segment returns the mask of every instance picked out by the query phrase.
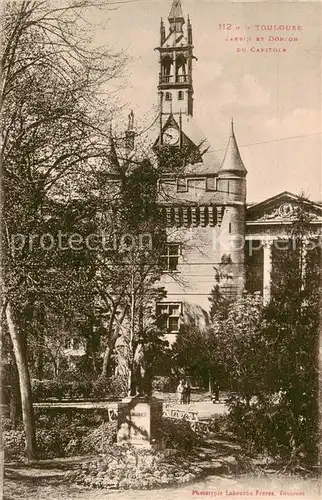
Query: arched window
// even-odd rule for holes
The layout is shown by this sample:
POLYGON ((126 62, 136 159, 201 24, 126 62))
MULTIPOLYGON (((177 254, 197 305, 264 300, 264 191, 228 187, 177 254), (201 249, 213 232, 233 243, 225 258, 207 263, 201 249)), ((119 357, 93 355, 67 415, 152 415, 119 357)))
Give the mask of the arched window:
POLYGON ((176 59, 176 81, 180 83, 185 83, 187 78, 186 69, 186 63, 187 63, 186 59, 183 54, 179 54, 176 59))
POLYGON ((168 83, 171 81, 172 75, 171 76, 172 71, 172 67, 173 63, 172 58, 168 55, 166 55, 162 58, 161 63, 161 83, 168 83))

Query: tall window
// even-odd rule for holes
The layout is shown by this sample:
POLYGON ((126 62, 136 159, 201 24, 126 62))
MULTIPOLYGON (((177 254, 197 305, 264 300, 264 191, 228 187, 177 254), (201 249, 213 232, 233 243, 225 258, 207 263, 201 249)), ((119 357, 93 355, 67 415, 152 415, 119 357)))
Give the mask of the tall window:
POLYGON ((158 325, 160 329, 165 330, 169 333, 178 333, 180 330, 180 317, 182 314, 182 305, 180 302, 176 303, 168 303, 159 303, 157 306, 157 317, 158 325))
POLYGON ((166 92, 165 95, 165 99, 166 101, 170 101, 172 100, 172 96, 171 92, 166 92))
POLYGON ((167 243, 165 246, 164 252, 161 256, 160 264, 163 270, 172 272, 178 270, 179 258, 181 251, 180 245, 176 243, 167 243))
POLYGON ((179 91, 178 94, 178 100, 184 100, 184 92, 183 91, 179 91))

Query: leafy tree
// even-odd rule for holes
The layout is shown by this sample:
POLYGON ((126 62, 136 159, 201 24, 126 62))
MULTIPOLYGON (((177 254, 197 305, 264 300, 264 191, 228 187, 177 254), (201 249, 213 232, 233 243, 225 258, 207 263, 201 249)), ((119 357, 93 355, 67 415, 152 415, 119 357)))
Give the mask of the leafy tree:
POLYGON ((270 303, 264 306, 260 294, 246 295, 228 307, 227 318, 214 319, 213 326, 222 360, 232 390, 236 392, 230 403, 231 416, 236 432, 250 448, 289 458, 292 467, 300 461, 314 463, 317 459, 318 427, 318 344, 321 265, 321 248, 310 232, 311 218, 307 211, 308 201, 303 197, 299 197, 298 206, 294 214, 294 218, 287 240, 274 245, 273 258, 272 291, 270 303))
POLYGON ((106 158, 106 147, 103 143, 107 133, 107 124, 110 113, 116 109, 109 96, 104 100, 99 92, 100 87, 118 75, 123 65, 124 58, 99 47, 90 50, 89 26, 86 20, 86 11, 95 3, 85 0, 71 1, 64 6, 54 6, 47 0, 6 2, 3 13, 3 38, 1 66, 1 94, 0 98, 2 123, 1 161, 3 170, 3 181, 1 186, 3 222, 2 227, 3 309, 11 339, 19 376, 23 418, 27 444, 27 455, 30 460, 36 457, 34 421, 27 354, 27 336, 25 312, 45 293, 48 303, 63 283, 65 294, 68 290, 61 271, 57 280, 50 276, 51 267, 48 254, 30 251, 30 245, 17 245, 17 238, 23 239, 20 235, 28 237, 48 233, 48 199, 50 207, 55 196, 66 200, 74 190, 80 175, 79 167, 90 170, 89 159, 106 158))
POLYGON ((186 374, 190 376, 196 381, 201 381, 205 385, 209 380, 209 376, 213 368, 213 347, 210 336, 210 332, 206 330, 202 330, 198 327, 191 325, 185 325, 173 346, 173 363, 177 369, 183 370, 186 374))
POLYGON ((264 311, 261 294, 250 295, 246 294, 235 302, 230 304, 227 308, 226 317, 221 315, 215 316, 212 326, 213 335, 216 340, 216 353, 219 362, 224 372, 228 387, 233 391, 237 393, 248 403, 253 395, 257 395, 261 393, 265 379, 266 363, 269 347, 263 334, 264 318, 264 311))
POLYGON ((272 339, 271 358, 272 376, 274 384, 282 393, 282 403, 287 419, 288 448, 294 460, 303 457, 313 463, 317 458, 318 426, 318 376, 319 370, 318 361, 320 289, 321 277, 321 247, 311 233, 310 228, 311 217, 307 210, 308 202, 304 196, 300 196, 290 233, 289 245, 283 250, 275 250, 273 255, 274 271, 272 285, 272 299, 266 310, 267 324, 266 337, 272 339))
POLYGON ((148 340, 147 328, 151 332, 151 323, 148 318, 154 318, 152 324, 155 325, 155 303, 164 296, 164 291, 157 286, 162 270, 160 263, 160 256, 164 251, 163 246, 165 231, 165 222, 161 216, 157 200, 157 172, 148 160, 129 162, 119 167, 118 179, 119 187, 118 192, 105 215, 104 228, 107 227, 107 234, 110 239, 107 249, 99 248, 96 254, 97 273, 94 281, 94 285, 102 321, 102 338, 105 343, 105 351, 101 376, 105 377, 117 342, 126 346, 130 379, 137 345, 141 344, 147 348, 148 340))

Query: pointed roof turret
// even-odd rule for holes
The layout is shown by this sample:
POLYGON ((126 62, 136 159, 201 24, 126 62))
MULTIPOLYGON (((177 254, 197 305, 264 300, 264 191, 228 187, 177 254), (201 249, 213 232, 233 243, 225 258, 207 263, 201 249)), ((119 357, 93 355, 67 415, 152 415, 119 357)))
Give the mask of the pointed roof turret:
POLYGON ((231 131, 225 155, 220 168, 217 175, 230 172, 242 176, 246 176, 247 172, 239 151, 234 131, 234 123, 232 118, 231 123, 231 131))

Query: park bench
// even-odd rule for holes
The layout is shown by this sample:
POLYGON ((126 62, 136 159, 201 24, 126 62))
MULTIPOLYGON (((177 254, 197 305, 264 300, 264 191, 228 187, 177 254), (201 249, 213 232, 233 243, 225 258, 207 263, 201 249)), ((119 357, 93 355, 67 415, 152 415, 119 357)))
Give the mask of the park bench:
POLYGON ((191 429, 197 432, 208 433, 211 422, 211 419, 199 419, 198 412, 193 410, 185 409, 181 409, 173 407, 166 403, 163 407, 163 417, 166 417, 172 419, 180 420, 184 420, 190 423, 191 429))
MULTIPOLYGON (((209 428, 211 423, 211 419, 199 419, 197 411, 172 407, 168 404, 163 404, 163 417, 178 420, 184 420, 189 422, 191 429, 196 432, 207 433, 209 432, 209 428)), ((109 421, 116 421, 118 416, 118 412, 117 408, 108 408, 108 413, 109 421)))

